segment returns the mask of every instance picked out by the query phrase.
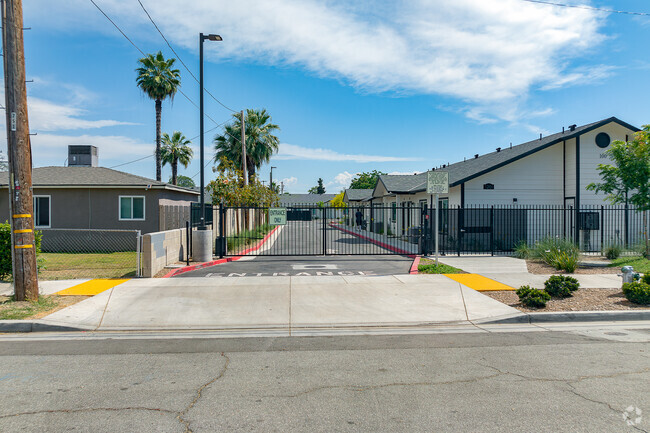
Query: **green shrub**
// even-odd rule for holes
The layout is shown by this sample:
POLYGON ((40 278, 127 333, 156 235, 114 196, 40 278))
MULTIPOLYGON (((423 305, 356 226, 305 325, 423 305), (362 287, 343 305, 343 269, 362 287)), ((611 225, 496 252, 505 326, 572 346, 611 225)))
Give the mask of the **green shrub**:
POLYGON ((531 257, 531 250, 526 241, 520 241, 515 245, 514 249, 514 253, 515 257, 522 259, 527 259, 531 257))
POLYGON ((532 288, 526 285, 527 286, 521 286, 516 292, 519 298, 520 302, 526 306, 533 308, 544 308, 551 297, 545 290, 540 290, 532 288))
POLYGON ((571 240, 551 237, 546 237, 538 242, 532 251, 531 256, 542 260, 549 265, 559 270, 564 270, 570 273, 575 271, 577 267, 579 258, 579 249, 571 240))
MULTIPOLYGON (((5 279, 12 275, 11 237, 11 228, 9 222, 0 223, 0 279, 5 279)), ((38 257, 40 255, 41 249, 42 232, 38 231, 35 231, 35 245, 37 257, 38 270, 43 269, 43 259, 38 257)))
POLYGON ((606 248, 604 254, 607 259, 612 260, 619 258, 622 252, 622 248, 618 245, 613 245, 606 248))
POLYGON ((646 274, 641 277, 641 282, 645 283, 646 284, 650 285, 650 273, 646 274))
POLYGON ((550 295, 554 297, 564 298, 572 296, 573 292, 579 289, 579 285, 578 281, 574 278, 566 276, 559 276, 555 275, 557 276, 552 276, 544 283, 546 292, 550 295))
POLYGON ((627 283, 623 284, 623 293, 629 301, 637 304, 644 305, 650 305, 650 284, 642 282, 635 282, 631 283, 627 283))

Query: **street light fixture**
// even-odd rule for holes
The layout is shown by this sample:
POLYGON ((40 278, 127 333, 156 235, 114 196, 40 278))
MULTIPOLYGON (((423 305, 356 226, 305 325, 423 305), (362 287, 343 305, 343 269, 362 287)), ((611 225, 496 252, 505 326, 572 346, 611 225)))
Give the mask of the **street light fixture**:
POLYGON ((206 230, 205 220, 206 218, 205 212, 204 183, 204 106, 204 101, 203 97, 204 93, 203 62, 203 43, 205 40, 216 41, 222 41, 223 39, 220 35, 212 34, 205 35, 200 32, 200 79, 199 77, 200 85, 200 206, 201 210, 200 215, 200 221, 199 230, 206 230))

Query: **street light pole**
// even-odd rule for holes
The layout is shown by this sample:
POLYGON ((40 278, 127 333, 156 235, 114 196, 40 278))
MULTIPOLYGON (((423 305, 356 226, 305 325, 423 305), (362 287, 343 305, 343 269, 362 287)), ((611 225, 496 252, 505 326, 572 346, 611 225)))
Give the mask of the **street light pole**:
POLYGON ((221 36, 213 34, 204 35, 200 32, 199 37, 200 46, 199 48, 200 66, 199 70, 200 98, 199 108, 200 112, 200 204, 200 221, 198 229, 196 233, 196 243, 193 236, 193 254, 195 260, 204 262, 212 259, 212 232, 207 230, 205 222, 206 222, 205 198, 204 161, 204 85, 203 62, 203 43, 206 39, 213 41, 222 41, 221 36))
POLYGON ((200 51, 199 49, 200 59, 199 79, 200 85, 200 101, 199 105, 200 115, 200 210, 200 223, 199 230, 206 230, 205 219, 206 221, 205 209, 204 188, 204 105, 204 85, 203 62, 203 43, 206 39, 213 41, 222 41, 221 36, 213 34, 205 35, 200 32, 200 51))

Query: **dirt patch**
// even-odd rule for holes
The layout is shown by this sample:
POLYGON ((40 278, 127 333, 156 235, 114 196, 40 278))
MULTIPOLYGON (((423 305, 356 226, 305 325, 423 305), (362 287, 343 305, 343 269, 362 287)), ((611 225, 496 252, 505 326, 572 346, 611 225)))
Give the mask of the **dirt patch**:
POLYGON ((47 295, 41 295, 38 302, 33 303, 28 301, 14 302, 8 297, 4 296, 0 296, 0 318, 21 320, 26 319, 39 319, 67 307, 89 298, 91 296, 69 296, 47 295))
MULTIPOLYGON (((542 275, 555 274, 567 274, 567 272, 562 270, 557 270, 553 267, 541 261, 528 259, 526 261, 528 272, 532 274, 542 275)), ((620 272, 620 269, 616 267, 580 267, 575 270, 574 274, 616 274, 620 272)), ((588 259, 583 261, 589 261, 588 259)))
POLYGON ((632 303, 627 300, 620 289, 604 289, 582 288, 574 293, 572 297, 561 299, 552 298, 547 304, 545 308, 538 309, 526 307, 519 302, 519 298, 514 291, 485 291, 481 293, 524 312, 583 311, 628 310, 643 309, 650 309, 650 306, 643 306, 632 303))

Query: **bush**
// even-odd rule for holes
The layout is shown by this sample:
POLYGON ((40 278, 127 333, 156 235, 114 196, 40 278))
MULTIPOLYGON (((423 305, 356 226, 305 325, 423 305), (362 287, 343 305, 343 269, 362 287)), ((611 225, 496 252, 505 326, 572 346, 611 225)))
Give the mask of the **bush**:
POLYGON ((516 292, 520 300, 520 302, 526 306, 534 308, 544 308, 551 297, 545 290, 540 290, 532 288, 529 286, 521 286, 516 292))
POLYGON ((527 259, 531 257, 531 250, 526 241, 520 241, 515 245, 514 249, 514 253, 515 257, 522 259, 527 259))
POLYGON ((606 248, 604 254, 607 259, 612 260, 619 258, 622 252, 622 248, 617 245, 613 245, 606 248))
POLYGON ((546 263, 556 269, 565 271, 570 273, 575 271, 577 267, 579 258, 579 249, 571 240, 551 237, 546 237, 537 243, 532 251, 532 257, 541 259, 546 263))
POLYGON ((646 274, 641 277, 641 282, 645 283, 646 284, 650 285, 650 273, 646 274))
POLYGON ((634 303, 642 305, 650 305, 650 284, 642 282, 635 282, 631 283, 627 283, 623 284, 623 293, 628 300, 634 303))
MULTIPOLYGON (((0 223, 0 279, 5 279, 12 275, 11 237, 11 228, 9 222, 0 223)), ((38 257, 41 251, 42 232, 38 231, 35 231, 35 245, 37 257, 37 263, 39 271, 43 266, 43 259, 38 257)))
POLYGON ((552 276, 544 283, 546 292, 552 296, 555 297, 563 298, 572 296, 573 292, 579 289, 579 285, 578 281, 574 278, 565 276, 559 276, 555 275, 557 276, 552 276))

